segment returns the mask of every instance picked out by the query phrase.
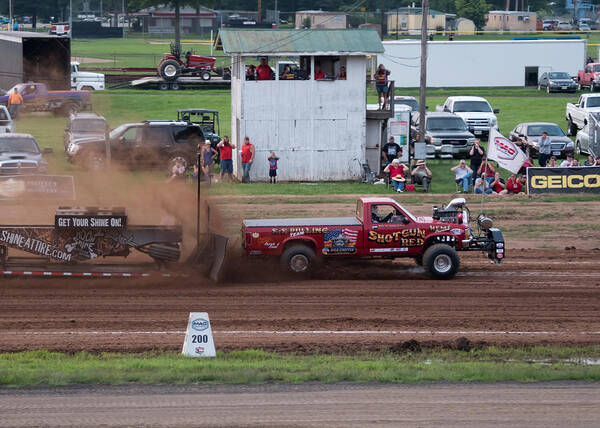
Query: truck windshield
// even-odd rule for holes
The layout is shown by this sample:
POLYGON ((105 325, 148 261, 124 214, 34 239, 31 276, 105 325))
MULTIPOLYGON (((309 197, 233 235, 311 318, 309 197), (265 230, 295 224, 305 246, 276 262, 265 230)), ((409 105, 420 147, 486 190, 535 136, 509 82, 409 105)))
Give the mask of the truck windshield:
POLYGON ((589 97, 587 100, 586 107, 599 107, 600 105, 600 97, 595 96, 593 97, 589 97))
POLYGON ((8 90, 6 94, 8 95, 14 92, 14 88, 15 90, 16 88, 18 93, 22 93, 25 85, 23 84, 17 84, 8 90))
POLYGON ((485 101, 459 101, 454 103, 454 112, 492 112, 490 105, 485 101))
POLYGON ((527 135, 531 137, 541 136, 542 132, 547 132, 549 136, 564 136, 565 134, 559 126, 551 124, 544 124, 542 125, 533 125, 528 127, 527 135))
POLYGON ((465 122, 461 118, 455 117, 441 117, 437 118, 428 118, 426 124, 426 130, 431 131, 466 131, 467 129, 465 122))
POLYGON ((0 138, 0 152, 16 152, 39 153, 39 148, 37 144, 33 138, 23 137, 6 137, 4 138, 0 138))
POLYGON ((549 73, 549 79, 564 79, 569 80, 571 79, 568 73, 558 72, 551 72, 553 73, 549 73))
POLYGON ((86 119, 84 120, 76 120, 73 122, 72 129, 73 132, 84 133, 103 133, 106 128, 106 124, 103 120, 97 119, 86 119))
POLYGON ((418 112, 419 110, 419 104, 416 100, 406 99, 398 99, 394 101, 395 106, 396 105, 405 105, 411 108, 412 110, 413 111, 418 112))
POLYGON ((109 133, 109 138, 112 139, 110 140, 115 139, 125 132, 131 125, 129 124, 123 124, 125 125, 120 125, 120 126, 114 129, 109 133))

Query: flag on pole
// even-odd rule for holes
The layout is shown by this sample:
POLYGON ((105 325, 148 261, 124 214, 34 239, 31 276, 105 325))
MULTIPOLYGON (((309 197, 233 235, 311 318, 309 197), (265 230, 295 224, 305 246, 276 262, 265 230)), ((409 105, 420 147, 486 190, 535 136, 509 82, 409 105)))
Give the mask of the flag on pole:
POLYGON ((513 142, 503 136, 494 128, 490 129, 488 148, 488 159, 496 161, 500 167, 510 171, 516 174, 527 159, 526 154, 513 142))

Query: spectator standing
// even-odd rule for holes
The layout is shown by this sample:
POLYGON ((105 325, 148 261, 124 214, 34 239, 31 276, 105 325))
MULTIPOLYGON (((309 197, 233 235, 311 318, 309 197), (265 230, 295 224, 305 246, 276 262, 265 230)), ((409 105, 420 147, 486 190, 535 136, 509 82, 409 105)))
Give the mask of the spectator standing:
POLYGON ((242 176, 242 183, 250 183, 250 172, 254 158, 255 152, 255 148, 250 142, 249 137, 246 136, 244 139, 244 144, 242 145, 241 154, 242 176))
POLYGON ((490 189, 488 182, 486 179, 485 173, 479 177, 475 180, 474 189, 474 193, 477 194, 490 194, 492 193, 492 189, 490 189))
POLYGON ((476 138, 473 145, 469 151, 468 156, 470 159, 470 168, 473 172, 477 173, 482 162, 483 157, 485 154, 485 150, 480 144, 480 139, 476 138))
POLYGON ((379 110, 384 109, 387 103, 388 75, 389 77, 390 73, 383 64, 380 64, 377 69, 375 76, 376 80, 376 89, 378 94, 378 98, 379 110))
POLYGON ((314 76, 314 80, 324 80, 326 77, 326 75, 321 69, 320 63, 315 63, 315 69, 314 76))
POLYGON ((413 178, 413 182, 423 185, 424 192, 427 192, 432 180, 432 172, 427 166, 424 160, 421 159, 416 162, 416 167, 412 170, 411 175, 413 178))
POLYGON ((493 180, 490 184, 490 188, 491 188, 494 194, 506 194, 507 192, 506 185, 504 181, 500 176, 500 172, 496 172, 493 180))
POLYGON ((517 194, 521 192, 522 190, 523 185, 520 179, 518 179, 515 173, 511 174, 507 182, 506 187, 508 193, 511 194, 517 194))
POLYGON ((269 65, 268 66, 267 58, 263 56, 260 60, 260 65, 256 68, 257 80, 272 80, 272 71, 269 65))
POLYGON ((345 66, 341 66, 337 78, 339 80, 347 80, 347 77, 346 70, 345 66))
POLYGON ((278 165, 278 161, 280 158, 275 155, 275 152, 271 152, 268 158, 269 166, 269 175, 270 183, 275 184, 276 182, 277 173, 278 165))
POLYGON ((386 166, 392 162, 397 156, 401 152, 401 148, 395 141, 393 136, 390 136, 388 141, 382 148, 382 158, 386 166))
POLYGON ((246 80, 252 81, 256 80, 256 67, 252 64, 248 66, 246 70, 246 80))
POLYGON ((538 162, 541 167, 545 167, 547 162, 551 155, 551 140, 546 131, 544 131, 538 143, 539 151, 539 155, 538 162))
POLYGON ((9 112, 13 120, 17 120, 23 101, 23 97, 18 92, 16 87, 13 92, 9 94, 8 102, 8 106, 9 112))
POLYGON ((405 171, 408 171, 408 167, 405 165, 400 163, 400 159, 394 159, 384 170, 385 173, 389 173, 390 178, 396 192, 403 192, 406 179, 405 178, 405 171))
POLYGON ((203 144, 200 152, 201 156, 201 166, 202 172, 207 181, 210 183, 211 179, 211 174, 213 163, 213 154, 217 153, 215 149, 212 148, 210 140, 205 140, 205 143, 203 144))
POLYGON ((574 159, 573 155, 569 154, 565 157, 567 158, 561 162, 560 167, 569 167, 573 166, 574 159))
POLYGON ((217 148, 219 148, 220 154, 221 164, 221 181, 223 181, 225 174, 227 174, 230 182, 232 181, 233 165, 232 159, 233 151, 235 147, 229 140, 228 136, 224 136, 222 140, 218 143, 217 148))
POLYGON ((455 180, 458 185, 462 184, 463 189, 463 193, 468 193, 470 182, 473 175, 473 170, 467 166, 465 160, 460 160, 459 164, 451 168, 451 172, 455 172, 455 180))

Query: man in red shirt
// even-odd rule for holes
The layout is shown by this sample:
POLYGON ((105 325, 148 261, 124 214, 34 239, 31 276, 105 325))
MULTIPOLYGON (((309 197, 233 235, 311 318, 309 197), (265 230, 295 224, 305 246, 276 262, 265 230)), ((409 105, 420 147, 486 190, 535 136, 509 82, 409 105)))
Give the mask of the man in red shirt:
POLYGON ((255 152, 255 148, 250 142, 249 137, 245 136, 244 143, 241 150, 242 174, 242 183, 250 183, 250 178, 249 174, 254 158, 255 152))
POLYGON ((229 140, 228 136, 224 136, 222 140, 216 145, 220 152, 221 181, 224 181, 224 174, 228 174, 229 179, 230 183, 232 181, 233 165, 232 159, 233 153, 231 152, 235 149, 235 145, 231 144, 229 140))
POLYGON ((326 78, 326 74, 322 71, 319 63, 316 63, 315 66, 314 80, 323 80, 326 78))
POLYGON ((507 182, 507 186, 506 187, 509 194, 517 194, 521 192, 522 190, 523 185, 519 179, 517 177, 515 173, 511 174, 507 182))
POLYGON ((496 172, 493 180, 490 184, 490 188, 493 190, 494 194, 507 194, 506 184, 505 184, 503 179, 501 177, 499 172, 496 172))
POLYGON ((267 58, 263 56, 260 60, 260 64, 256 69, 257 76, 257 80, 272 80, 272 71, 269 65, 268 66, 267 58))

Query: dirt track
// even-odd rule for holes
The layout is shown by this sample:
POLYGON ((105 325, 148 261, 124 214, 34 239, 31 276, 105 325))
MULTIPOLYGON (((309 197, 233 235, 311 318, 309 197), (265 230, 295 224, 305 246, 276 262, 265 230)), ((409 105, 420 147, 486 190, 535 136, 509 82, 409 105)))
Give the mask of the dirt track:
MULTIPOLYGON (((499 201, 486 206, 506 235, 508 259, 499 267, 478 253, 461 253, 462 266, 457 277, 451 281, 430 281, 412 260, 338 262, 327 265, 314 280, 299 281, 279 278, 277 265, 255 261, 229 260, 230 277, 225 284, 215 285, 197 278, 143 279, 88 279, 0 278, 0 352, 30 349, 135 351, 159 349, 174 350, 180 349, 189 312, 209 312, 218 349, 259 348, 302 352, 375 350, 398 344, 412 338, 431 346, 451 344, 457 337, 465 336, 474 342, 501 344, 600 344, 600 230, 597 226, 600 203, 586 202, 572 204, 499 201)), ((241 217, 276 216, 341 215, 352 211, 352 198, 324 204, 299 204, 279 199, 275 206, 269 198, 248 201, 236 200, 218 220, 235 234, 241 217)), ((408 207, 416 214, 425 215, 431 210, 430 203, 408 207)))
POLYGON ((305 352, 318 350, 354 352, 367 349, 380 349, 412 338, 431 345, 451 343, 456 337, 465 336, 475 342, 502 344, 549 343, 600 344, 600 264, 596 261, 600 251, 514 251, 503 266, 494 266, 479 255, 464 256, 461 272, 455 280, 442 282, 426 279, 411 262, 334 265, 322 272, 319 280, 288 282, 269 282, 266 277, 272 265, 260 266, 261 274, 247 273, 234 284, 202 285, 191 279, 149 280, 3 279, 1 283, 0 318, 0 352, 29 349, 138 351, 157 349, 176 350, 181 348, 188 312, 207 311, 211 317, 217 349, 259 348, 305 352), (333 329, 339 333, 322 333, 333 329))

